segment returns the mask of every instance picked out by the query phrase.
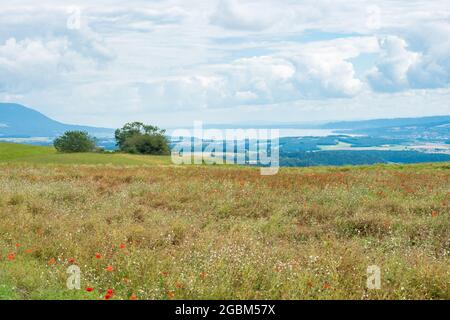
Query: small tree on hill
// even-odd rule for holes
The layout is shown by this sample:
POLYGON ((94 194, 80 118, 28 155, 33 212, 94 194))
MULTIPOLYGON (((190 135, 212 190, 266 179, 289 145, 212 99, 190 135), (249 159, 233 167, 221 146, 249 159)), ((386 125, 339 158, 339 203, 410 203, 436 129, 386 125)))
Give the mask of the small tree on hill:
POLYGON ((63 135, 59 137, 54 140, 54 147, 60 152, 72 153, 79 152, 93 152, 96 148, 96 143, 94 138, 90 137, 88 133, 83 131, 66 131, 63 135))
POLYGON ((147 125, 140 122, 134 122, 132 123, 127 123, 122 129, 117 129, 115 133, 116 143, 120 150, 128 153, 145 154, 162 155, 169 154, 170 150, 168 141, 165 135, 165 130, 162 130, 155 126, 147 125))

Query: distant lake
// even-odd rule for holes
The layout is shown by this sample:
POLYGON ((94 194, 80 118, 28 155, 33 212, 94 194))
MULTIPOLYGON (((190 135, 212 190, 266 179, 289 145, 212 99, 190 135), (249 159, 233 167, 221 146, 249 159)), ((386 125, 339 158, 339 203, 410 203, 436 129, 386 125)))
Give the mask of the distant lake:
POLYGON ((309 136, 320 137, 324 137, 332 135, 336 135, 338 134, 333 131, 335 130, 325 129, 280 129, 280 137, 304 137, 309 136))
MULTIPOLYGON (((306 137, 310 136, 317 137, 324 137, 334 135, 339 135, 358 136, 351 134, 337 133, 332 129, 299 129, 283 128, 279 130, 280 138, 287 137, 306 137)), ((190 132, 192 136, 196 138, 200 138, 200 136, 195 135, 192 128, 185 128, 190 132)), ((228 129, 219 128, 221 129, 217 129, 224 134, 228 129)), ((167 135, 171 135, 174 130, 167 130, 167 135)), ((277 129, 275 128, 270 128, 266 129, 256 129, 259 130, 266 130, 277 129)), ((236 130, 236 128, 230 128, 230 130, 236 130)), ((340 132, 344 131, 343 129, 339 129, 340 132)), ((243 130, 248 130, 248 128, 243 128, 243 130)), ((208 130, 210 129, 204 129, 204 132, 208 130)))
POLYGON ((51 144, 53 140, 52 138, 48 137, 30 137, 24 138, 8 137, 2 138, 4 137, 0 138, 0 142, 10 142, 14 143, 31 144, 51 144))

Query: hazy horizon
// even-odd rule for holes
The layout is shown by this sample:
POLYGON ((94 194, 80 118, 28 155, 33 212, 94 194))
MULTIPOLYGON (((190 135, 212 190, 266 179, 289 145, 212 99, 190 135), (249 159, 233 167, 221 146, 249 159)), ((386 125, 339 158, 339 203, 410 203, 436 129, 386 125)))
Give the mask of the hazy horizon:
MULTIPOLYGON (((317 130, 317 132, 324 132, 323 136, 326 136, 325 132, 330 132, 334 130, 320 128, 320 125, 329 124, 331 123, 369 121, 376 120, 419 118, 446 117, 450 116, 450 114, 447 115, 441 114, 440 115, 436 115, 421 117, 394 117, 376 118, 346 119, 334 120, 336 119, 297 122, 293 121, 250 121, 222 122, 206 122, 200 121, 205 129, 216 128, 228 129, 241 128, 277 128, 285 130, 286 132, 283 136, 294 136, 287 134, 287 131, 292 130, 317 130)), ((67 121, 62 121, 49 117, 45 114, 29 106, 22 105, 14 102, 4 102, 0 101, 0 106, 3 104, 14 104, 40 113, 50 119, 67 125, 84 126, 90 126, 99 128, 114 129, 111 127, 100 126, 94 124, 88 125, 84 123, 78 123, 67 121)), ((199 120, 194 120, 193 122, 182 125, 171 125, 163 127, 168 130, 181 129, 189 129, 193 127, 194 123, 199 120)), ((0 127, 2 127, 2 123, 0 123, 0 127)))

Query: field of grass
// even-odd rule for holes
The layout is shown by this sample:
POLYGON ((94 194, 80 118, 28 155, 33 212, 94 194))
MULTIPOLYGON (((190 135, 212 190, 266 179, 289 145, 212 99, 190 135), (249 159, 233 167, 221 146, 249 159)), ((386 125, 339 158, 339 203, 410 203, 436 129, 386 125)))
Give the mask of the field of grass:
POLYGON ((258 169, 228 166, 172 166, 168 157, 140 157, 116 154, 61 155, 48 148, 24 151, 23 147, 0 144, 0 299, 105 299, 181 299, 450 299, 450 163, 397 166, 282 168, 276 176, 261 176, 258 169), (74 264, 81 268, 81 290, 67 290, 67 266, 74 264), (367 268, 372 264, 381 268, 381 290, 367 290, 367 268))
POLYGON ((23 145, 11 143, 0 143, 0 163, 33 164, 90 165, 121 165, 125 166, 142 165, 166 165, 171 164, 170 158, 166 156, 154 156, 150 157, 146 156, 132 155, 116 153, 80 153, 68 154, 58 153, 54 148, 50 147, 23 145))

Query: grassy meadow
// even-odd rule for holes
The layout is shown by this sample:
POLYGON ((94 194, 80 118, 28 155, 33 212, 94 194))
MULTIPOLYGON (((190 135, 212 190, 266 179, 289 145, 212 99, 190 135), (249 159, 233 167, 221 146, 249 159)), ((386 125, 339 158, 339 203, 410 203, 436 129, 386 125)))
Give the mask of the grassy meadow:
POLYGON ((77 165, 124 165, 168 165, 172 163, 170 157, 164 156, 154 156, 150 157, 146 156, 115 153, 59 153, 52 147, 25 145, 20 145, 12 143, 0 143, 0 163, 13 163, 18 164, 23 163, 28 165, 32 164, 77 165))
POLYGON ((261 176, 259 169, 236 166, 173 166, 169 157, 134 156, 119 154, 58 154, 51 148, 0 143, 0 299, 344 299, 450 299, 450 163, 348 167, 283 168, 274 176, 261 176), (367 290, 367 268, 370 264, 381 267, 381 290, 367 290), (74 264, 81 268, 81 290, 67 290, 67 267, 74 264))

